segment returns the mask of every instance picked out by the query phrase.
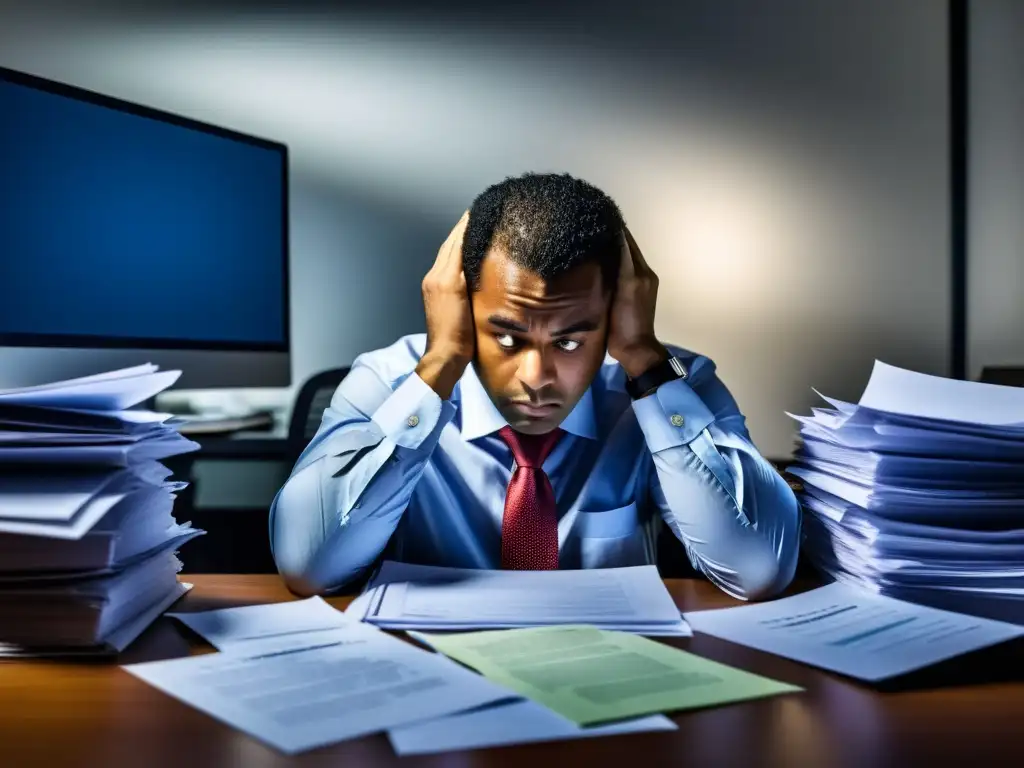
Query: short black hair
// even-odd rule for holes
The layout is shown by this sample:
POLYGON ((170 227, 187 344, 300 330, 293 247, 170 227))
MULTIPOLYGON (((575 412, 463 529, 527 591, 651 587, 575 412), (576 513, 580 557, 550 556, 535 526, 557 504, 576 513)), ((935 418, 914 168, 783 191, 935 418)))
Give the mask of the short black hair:
POLYGON ((464 236, 462 253, 464 272, 470 291, 478 290, 483 259, 491 247, 500 247, 512 261, 548 280, 557 277, 582 264, 599 263, 605 287, 615 289, 621 257, 620 236, 624 223, 620 210, 611 198, 593 185, 564 173, 528 173, 518 177, 510 177, 488 188, 474 200, 464 236))

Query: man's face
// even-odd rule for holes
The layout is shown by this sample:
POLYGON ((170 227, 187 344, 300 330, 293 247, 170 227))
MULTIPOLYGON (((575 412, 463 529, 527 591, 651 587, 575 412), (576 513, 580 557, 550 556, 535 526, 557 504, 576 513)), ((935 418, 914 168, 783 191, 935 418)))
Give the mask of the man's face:
POLYGON ((492 248, 483 260, 479 288, 471 296, 476 335, 476 372, 493 403, 512 428, 524 434, 543 434, 556 428, 568 415, 590 385, 605 357, 610 293, 604 289, 600 267, 596 264, 585 264, 550 282, 510 261, 500 249, 492 248))

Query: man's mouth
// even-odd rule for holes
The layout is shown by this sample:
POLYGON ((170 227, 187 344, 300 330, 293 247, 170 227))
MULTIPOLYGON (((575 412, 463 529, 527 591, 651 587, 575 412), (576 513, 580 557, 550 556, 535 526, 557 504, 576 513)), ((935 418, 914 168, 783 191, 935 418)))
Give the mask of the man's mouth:
POLYGON ((545 418, 557 411, 561 404, 549 403, 534 404, 526 402, 512 402, 511 407, 519 413, 527 417, 536 419, 545 418))

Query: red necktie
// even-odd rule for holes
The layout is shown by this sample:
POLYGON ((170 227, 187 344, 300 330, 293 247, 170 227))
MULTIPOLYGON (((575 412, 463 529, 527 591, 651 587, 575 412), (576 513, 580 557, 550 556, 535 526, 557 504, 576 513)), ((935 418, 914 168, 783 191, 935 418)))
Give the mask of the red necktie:
POLYGON ((551 570, 558 568, 558 538, 556 505, 554 493, 548 477, 541 465, 563 433, 559 428, 542 435, 529 435, 517 433, 508 425, 499 430, 499 435, 509 446, 517 464, 508 486, 503 515, 501 545, 502 568, 518 570, 551 570))

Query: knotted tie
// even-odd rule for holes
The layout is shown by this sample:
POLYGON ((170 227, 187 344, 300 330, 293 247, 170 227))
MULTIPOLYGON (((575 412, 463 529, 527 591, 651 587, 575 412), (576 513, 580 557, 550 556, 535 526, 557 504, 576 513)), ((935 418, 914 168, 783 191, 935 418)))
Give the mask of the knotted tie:
POLYGON ((558 538, 556 504, 553 488, 547 475, 542 468, 542 464, 563 433, 559 428, 542 435, 529 435, 517 433, 509 425, 499 429, 499 435, 510 447, 517 464, 508 485, 503 517, 501 543, 502 568, 518 570, 549 570, 558 568, 558 538))

